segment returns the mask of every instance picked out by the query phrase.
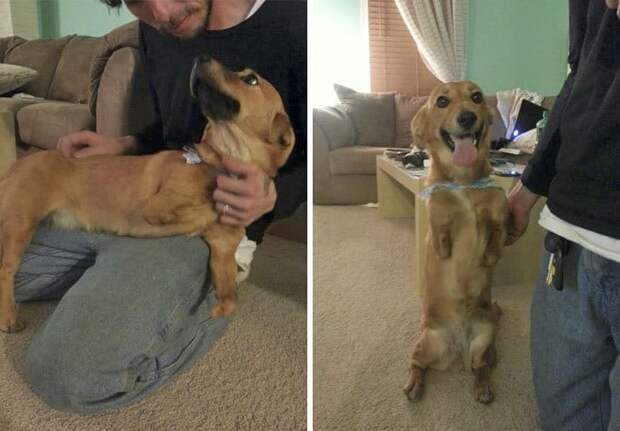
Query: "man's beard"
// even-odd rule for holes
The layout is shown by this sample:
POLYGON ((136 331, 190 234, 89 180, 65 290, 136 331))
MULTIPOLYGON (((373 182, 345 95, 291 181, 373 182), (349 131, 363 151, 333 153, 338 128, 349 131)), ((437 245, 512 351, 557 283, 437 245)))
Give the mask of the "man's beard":
POLYGON ((203 12, 204 17, 201 23, 189 33, 182 36, 176 36, 185 39, 195 37, 197 34, 206 29, 212 6, 212 0, 202 0, 202 5, 190 4, 184 9, 182 13, 177 16, 171 18, 168 23, 163 24, 159 27, 159 31, 163 33, 174 35, 175 30, 178 25, 183 22, 184 19, 199 12, 203 12))

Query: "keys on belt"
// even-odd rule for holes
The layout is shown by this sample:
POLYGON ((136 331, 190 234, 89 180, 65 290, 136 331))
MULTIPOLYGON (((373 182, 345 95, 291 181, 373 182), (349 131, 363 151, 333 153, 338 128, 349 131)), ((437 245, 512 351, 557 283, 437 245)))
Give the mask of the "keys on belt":
POLYGON ((550 257, 547 269, 546 283, 547 287, 552 287, 558 290, 563 290, 563 261, 565 256, 569 249, 570 242, 564 238, 552 232, 548 232, 545 237, 544 242, 545 249, 551 254, 550 257))

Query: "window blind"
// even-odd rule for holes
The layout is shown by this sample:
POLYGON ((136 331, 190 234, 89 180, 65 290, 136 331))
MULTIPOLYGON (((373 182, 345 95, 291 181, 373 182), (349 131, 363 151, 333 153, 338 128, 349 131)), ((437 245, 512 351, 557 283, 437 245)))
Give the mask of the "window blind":
POLYGON ((369 49, 371 84, 371 91, 376 92, 394 91, 413 96, 426 96, 440 82, 426 67, 418 52, 416 45, 399 13, 398 9, 393 0, 367 0, 368 7, 369 49))

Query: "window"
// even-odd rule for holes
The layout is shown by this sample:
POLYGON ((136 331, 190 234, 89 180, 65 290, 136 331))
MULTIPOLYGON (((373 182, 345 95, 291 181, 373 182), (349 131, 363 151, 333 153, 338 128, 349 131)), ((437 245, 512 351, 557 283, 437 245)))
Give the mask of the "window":
POLYGON ((38 0, 0 0, 0 37, 18 35, 27 39, 35 39, 39 37, 39 25, 38 0))
POLYGON ((412 96, 426 96, 440 81, 428 70, 418 52, 416 45, 399 13, 398 9, 393 0, 367 0, 368 10, 369 51, 370 65, 370 79, 371 91, 376 92, 395 91, 412 96))

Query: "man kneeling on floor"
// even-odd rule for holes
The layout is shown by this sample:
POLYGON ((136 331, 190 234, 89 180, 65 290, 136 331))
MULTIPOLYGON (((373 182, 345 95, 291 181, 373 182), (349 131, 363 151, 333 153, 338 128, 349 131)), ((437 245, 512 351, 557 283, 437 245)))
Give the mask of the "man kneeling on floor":
MULTIPOLYGON (((35 336, 26 354, 26 377, 34 392, 53 408, 78 413, 91 413, 122 406, 141 399, 201 357, 222 334, 228 323, 228 318, 210 319, 207 314, 216 301, 212 289, 197 310, 193 309, 205 283, 209 285, 207 266, 209 251, 200 238, 177 237, 146 239, 50 229, 39 227, 15 277, 16 301, 61 299, 53 314, 35 336)), ((186 144, 199 141, 205 124, 198 107, 191 99, 189 81, 194 57, 209 53, 232 68, 249 66, 270 81, 281 95, 295 131, 297 142, 293 153, 276 178, 271 179, 255 165, 223 159, 224 166, 231 175, 219 175, 213 196, 222 223, 246 227, 247 240, 239 246, 237 263, 247 275, 255 246, 272 220, 291 215, 306 196, 306 2, 297 0, 100 0, 112 8, 124 6, 139 19, 140 50, 161 122, 141 135, 111 138, 84 131, 59 139, 58 148, 66 157, 87 157, 99 154, 146 154, 165 149, 180 149, 186 144)))

